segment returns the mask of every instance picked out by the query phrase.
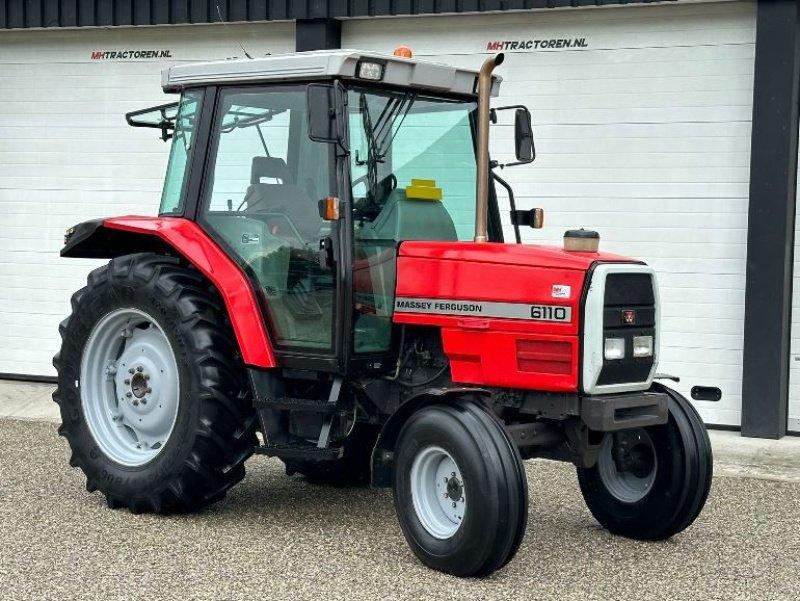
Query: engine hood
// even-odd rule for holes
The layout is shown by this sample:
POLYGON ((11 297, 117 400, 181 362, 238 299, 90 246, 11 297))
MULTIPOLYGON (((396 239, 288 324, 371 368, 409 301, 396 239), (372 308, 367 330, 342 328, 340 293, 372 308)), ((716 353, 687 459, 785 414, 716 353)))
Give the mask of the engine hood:
POLYGON ((478 263, 539 267, 549 269, 558 269, 586 271, 596 262, 611 263, 641 263, 637 260, 609 253, 578 252, 565 250, 556 246, 492 243, 456 242, 407 241, 400 244, 399 253, 400 257, 414 257, 428 259, 448 260, 478 263))

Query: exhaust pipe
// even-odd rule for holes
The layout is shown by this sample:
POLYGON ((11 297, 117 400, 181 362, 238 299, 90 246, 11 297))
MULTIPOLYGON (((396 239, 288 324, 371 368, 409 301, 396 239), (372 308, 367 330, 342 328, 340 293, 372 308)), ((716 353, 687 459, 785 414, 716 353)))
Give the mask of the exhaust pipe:
POLYGON ((504 54, 500 53, 486 58, 479 72, 478 89, 478 121, 477 144, 477 179, 476 202, 475 242, 487 242, 487 236, 488 206, 489 172, 489 139, 490 117, 490 104, 493 70, 503 62, 504 54))

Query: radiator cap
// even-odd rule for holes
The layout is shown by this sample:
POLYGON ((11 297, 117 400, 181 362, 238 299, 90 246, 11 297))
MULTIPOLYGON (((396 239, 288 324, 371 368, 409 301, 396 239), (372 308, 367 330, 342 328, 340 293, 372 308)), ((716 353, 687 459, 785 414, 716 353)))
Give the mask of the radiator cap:
POLYGON ((566 231, 563 238, 565 251, 589 252, 598 252, 600 237, 596 231, 581 229, 577 230, 570 230, 566 231))

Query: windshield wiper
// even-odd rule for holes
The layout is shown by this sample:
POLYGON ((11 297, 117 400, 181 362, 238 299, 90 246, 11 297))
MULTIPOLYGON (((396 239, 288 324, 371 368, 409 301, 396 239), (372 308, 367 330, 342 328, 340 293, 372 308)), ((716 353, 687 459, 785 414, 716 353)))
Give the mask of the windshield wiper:
POLYGON ((366 160, 360 158, 357 152, 355 161, 358 166, 367 166, 367 176, 368 196, 375 202, 377 194, 378 164, 384 162, 394 140, 416 98, 416 93, 406 92, 401 98, 393 97, 388 99, 378 118, 377 123, 373 126, 366 92, 361 92, 359 99, 359 107, 362 117, 362 124, 367 140, 367 156, 366 160))

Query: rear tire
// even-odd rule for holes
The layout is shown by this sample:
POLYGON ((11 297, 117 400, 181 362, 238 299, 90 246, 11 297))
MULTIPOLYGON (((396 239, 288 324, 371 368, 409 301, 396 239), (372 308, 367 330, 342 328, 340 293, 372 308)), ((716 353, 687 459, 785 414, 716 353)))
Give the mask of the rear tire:
POLYGON ((612 457, 612 434, 607 434, 597 464, 589 469, 577 468, 579 484, 588 508, 600 524, 613 533, 634 539, 645 540, 659 540, 666 539, 684 530, 697 518, 707 499, 711 486, 713 471, 712 449, 706 429, 699 415, 689 401, 675 391, 656 383, 653 388, 669 395, 669 420, 667 424, 647 428, 629 438, 640 459, 638 467, 635 460, 629 470, 619 470, 612 457))
POLYGON ((70 464, 86 473, 88 491, 100 490, 111 508, 126 507, 135 513, 151 511, 159 513, 194 511, 223 498, 227 490, 245 476, 244 463, 255 447, 256 419, 235 339, 219 294, 198 272, 183 265, 177 258, 148 254, 122 256, 89 274, 87 286, 72 296, 72 315, 61 324, 62 348, 54 360, 59 383, 53 397, 61 410, 62 424, 58 432, 67 439, 72 451, 70 464))
POLYGON ((412 550, 422 562, 431 568, 457 576, 487 576, 508 563, 518 550, 527 524, 528 493, 525 473, 519 452, 501 423, 492 415, 473 402, 429 405, 412 414, 401 429, 395 450, 394 475, 394 502, 402 530, 412 550))

